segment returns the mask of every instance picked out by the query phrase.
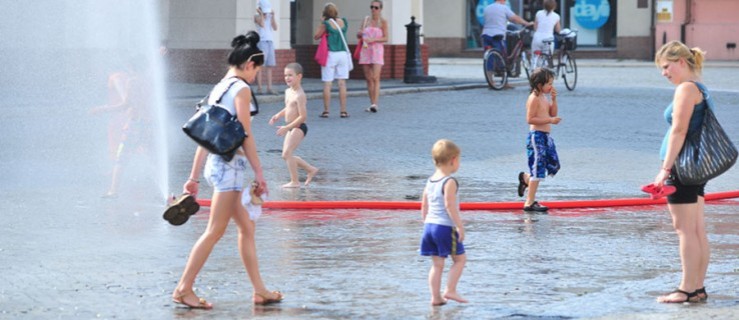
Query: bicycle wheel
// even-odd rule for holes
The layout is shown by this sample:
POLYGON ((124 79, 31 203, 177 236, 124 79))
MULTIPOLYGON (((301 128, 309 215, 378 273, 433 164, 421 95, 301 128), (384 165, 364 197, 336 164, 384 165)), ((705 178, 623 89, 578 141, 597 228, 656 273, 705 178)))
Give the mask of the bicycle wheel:
POLYGON ((568 53, 564 53, 562 57, 561 66, 559 67, 564 68, 564 72, 562 74, 567 89, 571 91, 575 89, 577 82, 577 68, 575 58, 568 53))
POLYGON ((521 67, 522 62, 521 57, 520 55, 513 57, 513 61, 512 61, 508 71, 510 77, 514 78, 518 78, 520 76, 521 72, 521 67))
POLYGON ((525 71, 526 79, 530 79, 530 74, 532 70, 530 70, 531 64, 530 58, 527 55, 526 51, 522 50, 520 59, 522 67, 525 71))
POLYGON ((483 63, 483 67, 486 80, 491 89, 500 90, 507 84, 507 75, 504 58, 498 51, 490 49, 485 52, 483 63))

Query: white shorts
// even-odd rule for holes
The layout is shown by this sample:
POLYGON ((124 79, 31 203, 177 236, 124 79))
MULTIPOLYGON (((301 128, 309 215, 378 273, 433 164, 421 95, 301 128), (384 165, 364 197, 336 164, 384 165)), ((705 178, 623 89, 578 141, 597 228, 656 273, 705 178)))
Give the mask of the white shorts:
POLYGON ((331 82, 335 79, 348 79, 349 75, 348 58, 349 56, 346 51, 329 51, 329 53, 327 61, 326 66, 321 67, 321 77, 323 82, 331 82))
POLYGON ((267 67, 271 67, 276 65, 276 61, 274 45, 271 40, 262 41, 258 42, 257 46, 264 54, 264 62, 263 66, 267 67))
POLYGON ((204 172, 204 177, 213 188, 215 192, 242 191, 244 187, 245 174, 247 166, 247 160, 245 156, 236 154, 230 162, 226 162, 221 156, 214 154, 208 154, 204 172))
POLYGON ((553 53, 553 42, 549 45, 543 43, 544 40, 553 40, 554 38, 553 34, 538 33, 534 33, 531 46, 532 50, 532 53, 538 50, 538 51, 547 52, 551 54, 553 53))

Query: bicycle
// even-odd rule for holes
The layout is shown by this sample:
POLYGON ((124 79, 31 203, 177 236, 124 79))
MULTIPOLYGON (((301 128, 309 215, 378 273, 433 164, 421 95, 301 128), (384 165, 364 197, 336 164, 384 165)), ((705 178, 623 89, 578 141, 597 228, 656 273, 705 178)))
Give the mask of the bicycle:
POLYGON ((524 46, 524 37, 530 36, 531 27, 517 28, 517 30, 510 30, 511 24, 507 33, 507 37, 517 37, 515 44, 509 54, 501 51, 491 46, 485 46, 485 52, 483 58, 483 69, 486 80, 491 89, 498 90, 504 89, 508 82, 508 77, 516 77, 520 76, 522 61, 524 61, 523 65, 527 78, 529 77, 528 60, 524 46))
MULTIPOLYGON (((554 62, 554 57, 550 49, 541 52, 537 61, 535 67, 545 67, 554 72, 556 78, 562 77, 568 90, 574 90, 577 83, 577 66, 575 58, 571 53, 576 49, 577 43, 577 30, 565 29, 555 36, 560 44, 559 54, 557 56, 557 63, 555 67, 554 62)), ((547 46, 548 49, 556 39, 548 39, 543 41, 547 46)))

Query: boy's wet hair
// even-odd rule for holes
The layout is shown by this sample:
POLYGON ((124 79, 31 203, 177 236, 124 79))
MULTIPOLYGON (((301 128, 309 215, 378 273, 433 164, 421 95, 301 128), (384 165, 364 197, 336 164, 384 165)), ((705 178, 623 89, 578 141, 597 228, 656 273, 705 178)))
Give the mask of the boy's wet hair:
POLYGON ((554 72, 546 68, 536 68, 532 73, 529 78, 530 80, 531 92, 535 93, 539 93, 540 87, 545 85, 551 80, 555 78, 554 72))
POLYGON ((431 152, 435 165, 439 165, 449 163, 454 157, 458 157, 461 152, 460 148, 453 142, 447 139, 441 139, 436 142, 432 148, 431 152))
POLYGON ((299 75, 303 74, 303 66, 296 62, 293 62, 286 65, 285 68, 293 71, 297 74, 295 75, 299 75))

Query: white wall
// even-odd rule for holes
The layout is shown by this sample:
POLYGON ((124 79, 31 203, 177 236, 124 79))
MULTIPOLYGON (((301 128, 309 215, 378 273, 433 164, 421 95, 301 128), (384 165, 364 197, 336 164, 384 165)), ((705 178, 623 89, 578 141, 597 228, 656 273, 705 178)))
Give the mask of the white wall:
POLYGON ((466 1, 434 0, 425 0, 423 7, 423 22, 418 22, 422 24, 422 33, 427 37, 442 38, 440 37, 461 38, 466 38, 466 20, 467 16, 465 12, 466 5, 466 1))
POLYGON ((238 34, 253 28, 253 15, 256 3, 254 0, 223 0, 213 1, 191 0, 167 0, 169 11, 168 36, 170 48, 207 49, 226 49, 230 47, 230 41, 238 34))
MULTIPOLYGON (((651 18, 651 7, 645 8, 637 8, 637 0, 619 0, 617 4, 618 9, 617 26, 617 37, 637 37, 650 36, 651 18)), ((651 1, 649 1, 649 5, 651 6, 651 1)))

